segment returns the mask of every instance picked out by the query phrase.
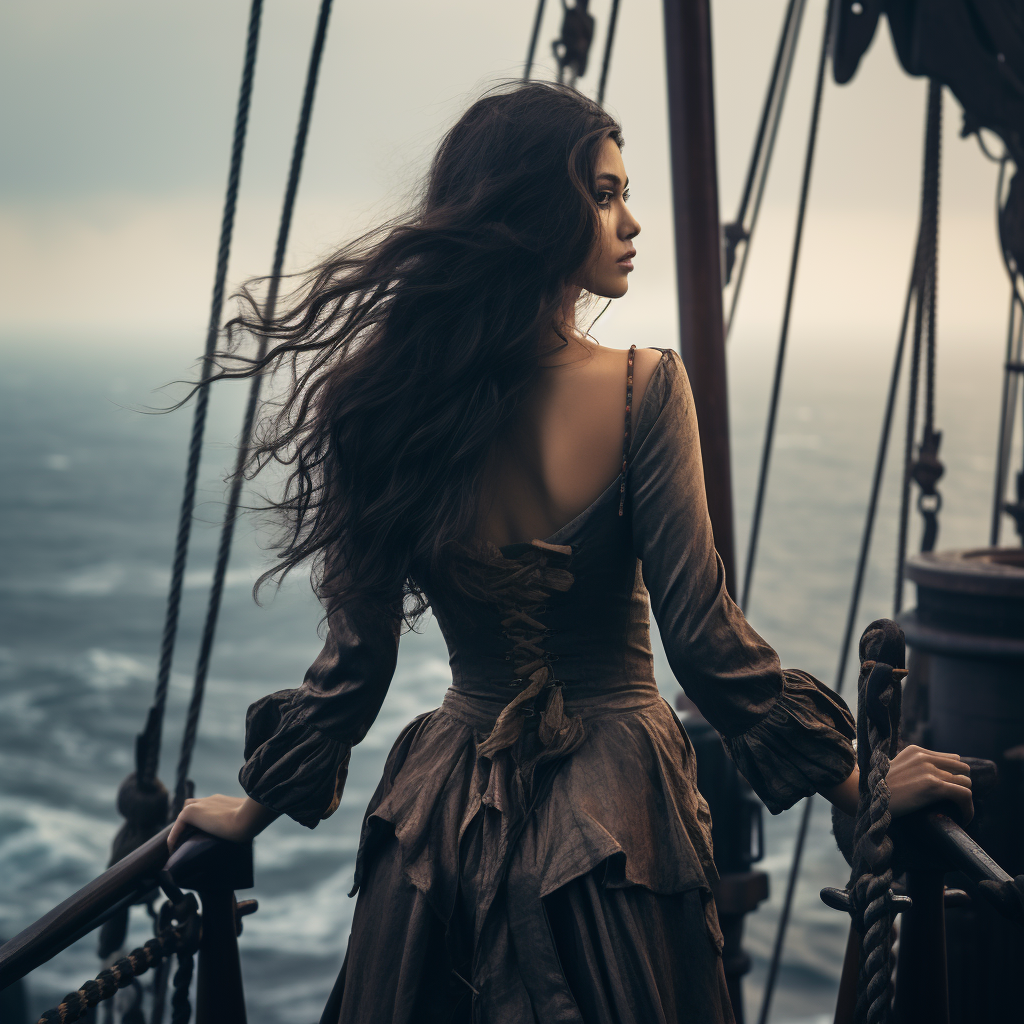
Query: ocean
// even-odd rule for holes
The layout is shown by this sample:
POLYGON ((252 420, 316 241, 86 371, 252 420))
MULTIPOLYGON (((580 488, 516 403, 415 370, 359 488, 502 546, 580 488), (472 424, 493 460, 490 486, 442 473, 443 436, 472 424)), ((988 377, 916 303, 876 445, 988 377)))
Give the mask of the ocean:
MULTIPOLYGON (((141 337, 131 346, 72 345, 68 339, 6 339, 0 390, 0 541, 0 936, 14 935, 104 869, 116 828, 115 792, 132 765, 132 745, 151 699, 192 410, 146 416, 140 407, 167 404, 181 389, 152 390, 190 372, 182 341, 141 337)), ((863 343, 803 345, 787 376, 750 615, 752 623, 779 651, 786 665, 805 668, 832 684, 891 359, 885 338, 863 343)), ((317 1019, 343 958, 354 901, 348 897, 360 818, 394 737, 413 716, 438 705, 450 679, 446 649, 436 625, 429 619, 421 633, 403 636, 398 670, 380 716, 353 757, 348 785, 339 811, 313 831, 284 819, 255 841, 257 914, 247 918, 240 941, 249 1015, 252 1024, 306 1024, 317 1019)), ((269 557, 267 528, 249 516, 238 529, 193 767, 198 794, 237 793, 245 708, 264 693, 297 685, 322 644, 316 634, 320 611, 305 579, 291 578, 262 608, 253 603, 250 587, 269 557)), ((987 541, 997 409, 1000 339, 962 340, 943 349, 938 405, 947 465, 940 546, 981 546, 987 541)), ((818 799, 771 1019, 776 1024, 831 1021, 848 922, 817 899, 820 886, 845 884, 849 872, 831 837, 828 804, 818 799)), ((224 384, 213 395, 164 742, 161 777, 172 780, 211 569, 234 435, 241 417, 242 387, 224 384)), ((744 549, 770 376, 771 338, 730 351, 732 424, 739 549, 744 549)), ((748 1020, 756 1017, 800 807, 766 820, 766 855, 761 865, 771 875, 771 899, 747 921, 745 943, 754 963, 745 985, 748 1020)), ((902 418, 897 427, 858 631, 872 619, 891 612, 898 468, 902 450, 902 418)), ((89 935, 27 978, 32 1019, 98 971, 94 937, 89 935)), ((679 691, 656 637, 658 683, 669 700, 679 691)), ((149 936, 149 919, 136 909, 129 941, 139 945, 149 936)), ((848 671, 844 691, 849 698, 856 679, 848 671)))

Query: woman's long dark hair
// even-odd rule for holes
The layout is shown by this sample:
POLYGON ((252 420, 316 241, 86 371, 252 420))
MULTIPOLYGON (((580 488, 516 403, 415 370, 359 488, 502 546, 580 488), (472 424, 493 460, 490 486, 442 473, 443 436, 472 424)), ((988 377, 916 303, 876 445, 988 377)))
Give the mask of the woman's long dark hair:
POLYGON ((539 365, 540 345, 561 317, 564 291, 589 258, 600 236, 593 173, 598 148, 608 136, 622 146, 619 125, 596 104, 569 88, 540 82, 501 86, 474 103, 444 137, 430 167, 422 197, 411 216, 384 225, 346 245, 304 274, 299 287, 283 312, 266 319, 251 289, 242 289, 242 313, 228 324, 229 346, 220 356, 221 376, 242 378, 268 369, 287 370, 290 382, 283 396, 265 404, 247 472, 251 477, 272 460, 289 467, 283 496, 269 505, 284 517, 286 528, 277 546, 278 563, 258 580, 256 589, 312 558, 314 590, 330 610, 356 600, 390 616, 400 612, 411 627, 429 605, 423 588, 484 598, 496 578, 474 545, 481 471, 495 438, 525 397, 539 365), (239 350, 239 332, 265 339, 267 355, 253 360, 239 350))

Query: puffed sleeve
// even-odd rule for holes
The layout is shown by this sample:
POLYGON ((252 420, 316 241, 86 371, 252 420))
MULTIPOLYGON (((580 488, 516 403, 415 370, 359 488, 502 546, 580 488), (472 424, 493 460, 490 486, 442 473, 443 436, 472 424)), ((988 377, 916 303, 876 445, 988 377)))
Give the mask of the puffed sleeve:
POLYGON ((691 389, 679 354, 666 349, 640 406, 627 481, 634 544, 670 665, 685 692, 719 733, 742 774, 773 814, 790 807, 800 798, 845 781, 856 763, 851 740, 857 735, 854 720, 841 697, 806 672, 782 669, 777 653, 755 632, 726 591, 723 564, 715 548, 706 500, 698 430, 691 389))
POLYGON ((397 613, 391 618, 351 608, 339 608, 327 617, 328 634, 322 651, 307 671, 300 687, 270 694, 251 705, 246 719, 245 762, 239 773, 239 782, 250 797, 273 810, 286 815, 311 828, 334 812, 339 803, 347 775, 352 746, 362 740, 379 711, 396 668, 401 620, 397 613))

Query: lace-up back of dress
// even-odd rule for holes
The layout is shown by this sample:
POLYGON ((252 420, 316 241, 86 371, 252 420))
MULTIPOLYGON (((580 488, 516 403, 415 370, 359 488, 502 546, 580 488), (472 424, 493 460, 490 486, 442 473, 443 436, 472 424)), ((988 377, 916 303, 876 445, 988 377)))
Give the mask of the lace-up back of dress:
POLYGON ((519 730, 511 729, 509 718, 526 718, 560 702, 562 686, 570 699, 574 684, 652 677, 646 595, 628 536, 629 520, 625 489, 631 433, 632 379, 635 345, 628 355, 622 465, 619 475, 586 510, 550 537, 499 547, 488 545, 492 565, 498 568, 489 601, 433 606, 449 647, 454 686, 512 707, 505 722, 510 728, 491 735, 496 744, 519 730))

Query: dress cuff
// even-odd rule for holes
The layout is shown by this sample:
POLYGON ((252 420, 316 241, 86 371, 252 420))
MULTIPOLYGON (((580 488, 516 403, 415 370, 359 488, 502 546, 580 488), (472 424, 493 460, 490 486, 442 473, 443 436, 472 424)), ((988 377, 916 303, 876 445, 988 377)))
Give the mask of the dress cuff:
POLYGON ((299 690, 282 690, 264 697, 250 706, 246 719, 245 762, 239 773, 239 780, 245 792, 257 802, 280 814, 286 814, 311 829, 337 809, 346 780, 352 745, 332 738, 311 725, 299 699, 299 690))
POLYGON ((797 670, 785 670, 785 687, 766 716, 744 733, 727 739, 729 751, 738 768, 771 812, 776 814, 790 807, 801 798, 844 782, 854 769, 856 758, 852 742, 856 735, 856 724, 846 704, 839 695, 807 673, 797 670))

